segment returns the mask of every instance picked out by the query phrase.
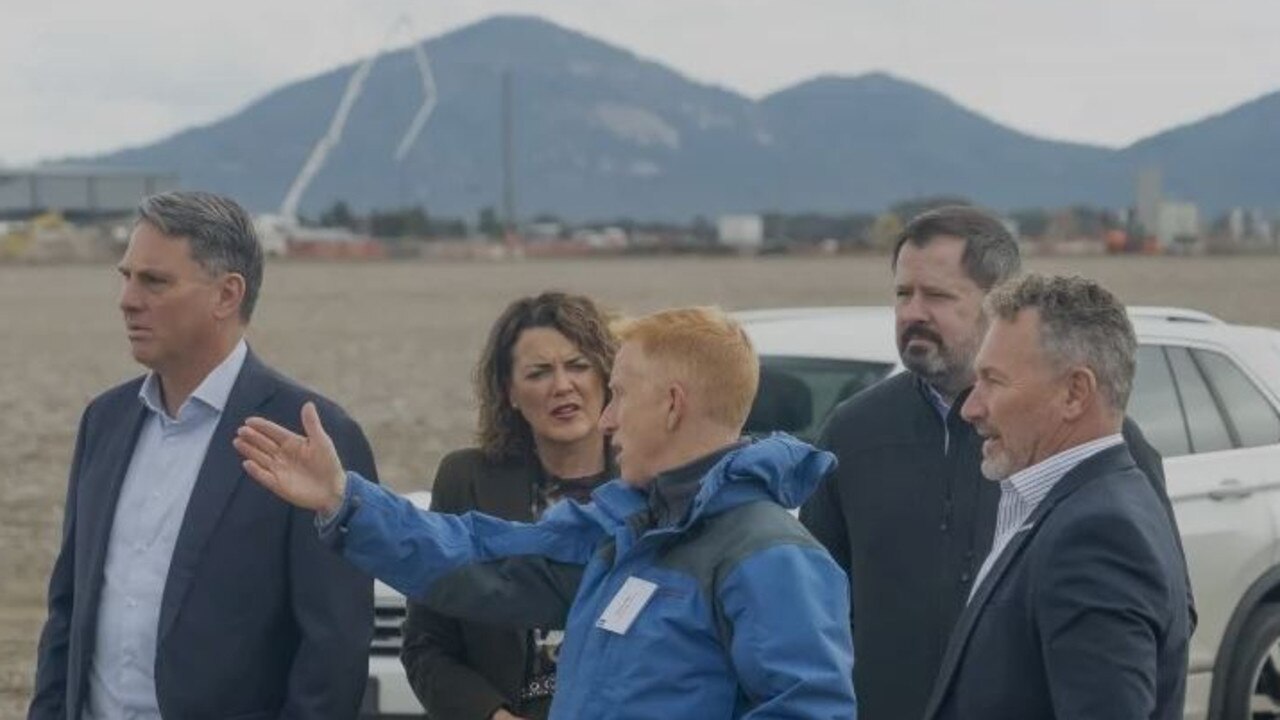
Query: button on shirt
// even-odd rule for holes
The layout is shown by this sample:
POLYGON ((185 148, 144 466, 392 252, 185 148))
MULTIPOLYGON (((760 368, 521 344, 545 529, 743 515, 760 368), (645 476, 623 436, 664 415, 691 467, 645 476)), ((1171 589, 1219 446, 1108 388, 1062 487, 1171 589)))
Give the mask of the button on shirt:
POLYGON ((992 548, 985 560, 970 590, 969 600, 1008 544, 1019 531, 1024 529, 1023 525, 1060 479, 1086 459, 1106 449, 1124 443, 1122 435, 1118 433, 1082 444, 1056 454, 1032 466, 1015 473, 1000 483, 1001 493, 997 513, 997 521, 992 548))
POLYGON ((162 597, 173 553, 186 509, 210 442, 248 351, 244 340, 202 382, 171 418, 162 401, 159 378, 153 373, 145 379, 138 396, 148 411, 120 492, 107 551, 84 718, 101 719, 158 720, 160 716, 154 678, 158 629, 162 597))
POLYGON ((938 414, 942 423, 944 432, 944 446, 943 451, 945 456, 950 453, 950 427, 947 422, 951 409, 953 403, 949 402, 946 398, 931 385, 927 383, 923 383, 926 390, 928 400, 938 414))

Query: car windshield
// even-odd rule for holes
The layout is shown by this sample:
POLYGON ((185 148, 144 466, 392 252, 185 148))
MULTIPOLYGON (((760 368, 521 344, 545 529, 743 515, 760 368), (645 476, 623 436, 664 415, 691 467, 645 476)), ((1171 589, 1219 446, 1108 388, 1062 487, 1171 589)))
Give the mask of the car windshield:
POLYGON ((750 434, 764 434, 775 431, 785 431, 805 440, 814 440, 826 417, 839 403, 887 376, 894 365, 881 362, 763 355, 761 359, 761 372, 759 389, 744 430, 750 434))

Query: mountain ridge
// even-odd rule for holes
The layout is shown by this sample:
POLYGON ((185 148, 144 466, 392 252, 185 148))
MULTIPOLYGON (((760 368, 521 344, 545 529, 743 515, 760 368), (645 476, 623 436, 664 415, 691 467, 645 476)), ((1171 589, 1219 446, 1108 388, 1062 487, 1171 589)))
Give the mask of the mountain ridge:
MULTIPOLYGON (((404 163, 395 165, 391 154, 421 102, 421 86, 410 48, 388 52, 375 64, 342 139, 302 200, 303 214, 313 215, 340 199, 359 209, 423 204, 434 214, 472 217, 482 207, 501 204, 501 85, 504 72, 511 74, 517 214, 524 218, 544 211, 575 219, 621 217, 679 219, 730 212, 876 210, 905 197, 956 193, 999 209, 1083 203, 1108 206, 1128 204, 1138 168, 1160 165, 1171 195, 1203 203, 1211 211, 1235 204, 1280 205, 1280 171, 1263 160, 1272 145, 1280 157, 1280 91, 1199 121, 1184 124, 1119 149, 1043 138, 1007 127, 939 92, 880 70, 859 75, 818 75, 754 100, 729 89, 698 81, 633 52, 533 16, 494 16, 426 41, 439 90, 436 111, 404 163)), ((220 119, 181 130, 158 141, 76 161, 108 165, 144 166, 177 171, 184 185, 230 193, 255 210, 274 210, 328 123, 355 62, 279 86, 220 119)))

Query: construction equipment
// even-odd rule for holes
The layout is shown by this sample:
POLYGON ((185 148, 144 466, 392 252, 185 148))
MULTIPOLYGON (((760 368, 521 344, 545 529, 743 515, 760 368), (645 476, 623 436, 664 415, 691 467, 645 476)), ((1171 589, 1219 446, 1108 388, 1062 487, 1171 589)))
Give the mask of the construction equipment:
MULTIPOLYGON (((296 225, 298 206, 308 187, 323 166, 330 152, 339 143, 349 115, 375 63, 384 53, 399 30, 412 28, 408 18, 402 15, 394 22, 382 44, 353 71, 327 130, 318 141, 289 188, 274 221, 296 225)), ((412 50, 421 79, 424 96, 423 102, 394 152, 393 158, 397 163, 402 162, 423 130, 435 107, 437 99, 435 79, 422 40, 412 44, 412 50)))

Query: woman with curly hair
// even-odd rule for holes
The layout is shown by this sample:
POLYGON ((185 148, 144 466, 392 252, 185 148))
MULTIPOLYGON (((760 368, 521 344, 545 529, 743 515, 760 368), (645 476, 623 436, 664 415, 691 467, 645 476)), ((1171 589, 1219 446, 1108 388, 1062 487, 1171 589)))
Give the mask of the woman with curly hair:
MULTIPOLYGON (((479 403, 478 446, 449 453, 440 463, 433 488, 431 510, 459 514, 473 510, 512 520, 535 522, 547 508, 558 501, 587 502, 593 489, 614 475, 607 442, 597 422, 607 401, 607 385, 616 347, 605 315, 587 297, 553 291, 513 301, 495 321, 475 372, 475 389, 479 403)), ((431 718, 442 720, 505 720, 546 718, 554 691, 555 665, 561 635, 559 631, 517 630, 455 620, 410 602, 401 655, 412 688, 431 718)))

